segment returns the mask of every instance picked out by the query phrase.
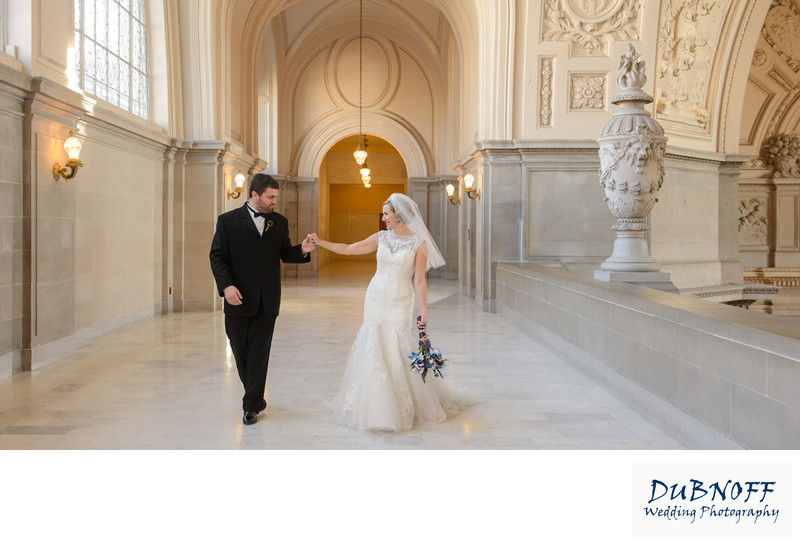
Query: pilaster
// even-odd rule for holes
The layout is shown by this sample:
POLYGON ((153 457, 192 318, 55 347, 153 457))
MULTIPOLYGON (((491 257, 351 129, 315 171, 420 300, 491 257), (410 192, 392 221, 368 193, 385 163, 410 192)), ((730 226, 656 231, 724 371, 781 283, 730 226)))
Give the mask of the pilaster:
POLYGON ((428 276, 434 278, 455 279, 458 275, 458 261, 457 248, 458 244, 457 221, 458 213, 448 201, 444 189, 450 179, 439 177, 411 177, 408 184, 408 195, 418 204, 420 211, 433 238, 446 262, 443 267, 428 272, 428 276))

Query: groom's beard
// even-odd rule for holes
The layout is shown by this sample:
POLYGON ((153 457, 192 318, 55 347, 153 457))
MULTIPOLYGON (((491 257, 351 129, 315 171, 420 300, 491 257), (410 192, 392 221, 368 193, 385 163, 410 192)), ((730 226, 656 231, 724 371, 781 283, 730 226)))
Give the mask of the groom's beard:
POLYGON ((275 204, 268 204, 260 200, 256 200, 256 201, 253 205, 254 209, 260 213, 269 213, 274 212, 275 204))

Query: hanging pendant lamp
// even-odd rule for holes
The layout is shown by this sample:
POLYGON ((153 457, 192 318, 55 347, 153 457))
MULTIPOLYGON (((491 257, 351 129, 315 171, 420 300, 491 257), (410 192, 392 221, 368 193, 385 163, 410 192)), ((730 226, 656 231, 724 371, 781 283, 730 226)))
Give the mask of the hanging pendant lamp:
POLYGON ((363 86, 363 0, 359 0, 359 19, 359 143, 354 153, 354 157, 357 164, 361 166, 365 163, 367 156, 367 137, 363 134, 362 125, 363 86))

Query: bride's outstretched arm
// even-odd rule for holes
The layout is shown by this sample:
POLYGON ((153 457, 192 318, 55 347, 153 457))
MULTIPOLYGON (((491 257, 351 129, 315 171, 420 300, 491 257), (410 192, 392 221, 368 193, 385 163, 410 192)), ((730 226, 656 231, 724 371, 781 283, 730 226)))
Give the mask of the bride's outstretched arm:
POLYGON ((339 243, 335 243, 323 240, 314 233, 310 235, 316 245, 323 248, 338 254, 347 255, 363 255, 376 251, 378 246, 378 232, 361 241, 350 244, 339 243))
POLYGON ((426 278, 427 248, 424 242, 417 250, 415 258, 414 273, 414 286, 422 324, 427 325, 427 289, 426 278))

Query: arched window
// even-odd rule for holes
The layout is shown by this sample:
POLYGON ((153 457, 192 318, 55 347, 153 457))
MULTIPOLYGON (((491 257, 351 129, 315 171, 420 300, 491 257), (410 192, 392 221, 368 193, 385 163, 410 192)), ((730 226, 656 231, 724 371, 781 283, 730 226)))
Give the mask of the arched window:
POLYGON ((149 118, 147 44, 144 0, 74 0, 74 22, 75 32, 73 72, 70 80, 85 92, 102 99, 145 119, 149 118))

